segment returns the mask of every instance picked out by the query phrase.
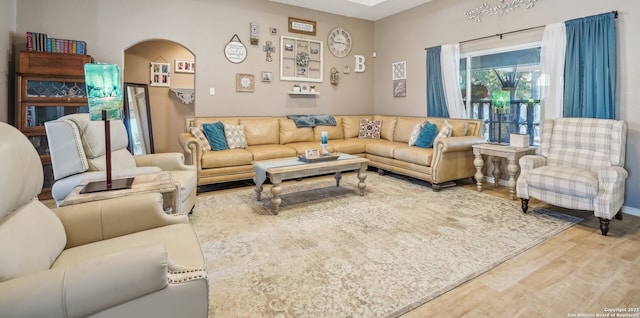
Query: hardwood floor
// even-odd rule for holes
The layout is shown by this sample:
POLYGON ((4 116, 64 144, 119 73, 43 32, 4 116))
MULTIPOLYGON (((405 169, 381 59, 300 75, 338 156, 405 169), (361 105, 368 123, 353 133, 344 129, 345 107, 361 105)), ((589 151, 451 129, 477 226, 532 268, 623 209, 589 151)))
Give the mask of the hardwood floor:
MULTIPOLYGON (((549 206, 532 198, 529 207, 540 206, 584 218, 582 222, 539 245, 529 250, 402 316, 403 318, 428 317, 570 317, 581 317, 594 317, 598 314, 607 314, 608 310, 625 310, 623 314, 636 314, 628 317, 640 317, 640 218, 625 214, 622 221, 615 219, 611 221, 608 236, 601 236, 598 219, 588 212, 567 210, 549 206)), ((483 192, 509 199, 507 187, 494 188, 492 184, 483 184, 483 192)), ((476 191, 475 184, 469 182, 460 186, 476 191)))

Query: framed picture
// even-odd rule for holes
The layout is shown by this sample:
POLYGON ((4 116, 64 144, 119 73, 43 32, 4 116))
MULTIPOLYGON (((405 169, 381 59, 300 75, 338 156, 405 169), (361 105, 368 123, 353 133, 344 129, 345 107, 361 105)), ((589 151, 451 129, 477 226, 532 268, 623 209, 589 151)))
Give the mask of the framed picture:
POLYGON ((319 149, 315 148, 316 149, 306 149, 305 152, 305 157, 308 159, 315 159, 319 158, 319 149))
POLYGON ((280 53, 280 80, 291 81, 323 82, 323 42, 314 40, 290 37, 286 36, 281 36, 280 53))
POLYGON ((182 60, 176 59, 175 62, 174 71, 177 73, 194 73, 195 71, 195 64, 193 61, 187 60, 182 60))
POLYGON ((406 79, 400 79, 398 80, 393 80, 393 97, 406 97, 406 79))
POLYGON ((277 36, 278 32, 278 29, 274 27, 271 27, 270 30, 271 35, 273 36, 277 36))
POLYGON ((309 89, 309 84, 305 83, 301 83, 303 84, 300 84, 301 90, 301 92, 307 92, 307 94, 310 90, 309 89))
POLYGON ((262 82, 271 82, 272 78, 272 72, 264 71, 262 73, 262 82))
POLYGON ((297 33, 314 36, 316 35, 316 22, 314 21, 289 17, 288 20, 288 31, 292 33, 297 33))
POLYGON ((403 62, 397 62, 392 64, 392 80, 399 80, 406 79, 406 61, 401 61, 403 62))
POLYGON ((239 92, 253 92, 255 87, 254 76, 253 74, 247 74, 237 73, 236 76, 236 91, 239 92))
POLYGON ((170 87, 170 63, 164 63, 150 62, 150 86, 170 87))

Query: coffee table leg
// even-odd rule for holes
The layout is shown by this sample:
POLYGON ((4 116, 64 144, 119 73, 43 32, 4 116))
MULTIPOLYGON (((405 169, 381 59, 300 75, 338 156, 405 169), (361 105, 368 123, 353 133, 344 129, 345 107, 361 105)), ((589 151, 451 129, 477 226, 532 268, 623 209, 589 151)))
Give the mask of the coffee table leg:
POLYGON ((254 190, 256 194, 256 200, 259 201, 261 200, 261 193, 263 189, 262 184, 258 185, 254 177, 254 183, 256 183, 254 190))
POLYGON ((341 178, 342 176, 340 171, 338 171, 334 176, 334 177, 336 181, 336 187, 339 187, 341 178))
POLYGON ((282 190, 281 185, 281 181, 283 181, 279 178, 274 178, 271 180, 272 184, 271 191, 272 196, 271 201, 272 212, 276 215, 278 214, 281 201, 280 194, 282 190))
POLYGON ((367 170, 367 166, 365 165, 364 165, 359 169, 357 171, 357 176, 360 182, 358 184, 358 188, 361 196, 365 195, 364 194, 364 191, 366 187, 365 181, 367 176, 365 172, 367 170))

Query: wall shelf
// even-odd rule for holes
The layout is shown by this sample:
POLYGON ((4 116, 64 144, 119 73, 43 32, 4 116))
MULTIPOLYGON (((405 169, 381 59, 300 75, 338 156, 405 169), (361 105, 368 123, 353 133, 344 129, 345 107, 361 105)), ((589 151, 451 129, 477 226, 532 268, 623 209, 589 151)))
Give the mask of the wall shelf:
POLYGON ((320 92, 293 92, 291 91, 287 93, 292 96, 319 96, 320 94, 320 92))
POLYGON ((171 88, 170 91, 171 91, 175 94, 177 98, 181 100, 181 102, 185 104, 189 104, 193 102, 194 100, 194 89, 189 89, 171 88))

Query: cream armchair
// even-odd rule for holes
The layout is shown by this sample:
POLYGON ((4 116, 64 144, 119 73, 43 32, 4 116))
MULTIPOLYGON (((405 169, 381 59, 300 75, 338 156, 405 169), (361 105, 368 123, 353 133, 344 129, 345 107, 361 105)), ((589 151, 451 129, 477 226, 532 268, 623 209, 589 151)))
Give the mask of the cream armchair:
POLYGON ((623 205, 625 193, 625 181, 629 174, 624 168, 627 127, 625 121, 585 118, 563 118, 552 120, 545 120, 543 127, 540 155, 522 157, 520 161, 521 173, 516 185, 517 195, 521 198, 523 212, 527 212, 529 199, 533 197, 549 204, 570 209, 593 211, 594 215, 600 219, 600 230, 603 235, 607 235, 610 220, 614 217, 622 219, 621 209, 623 205))
POLYGON ((13 127, 4 123, 0 123, 0 227, 0 317, 208 317, 208 282, 204 259, 197 236, 186 215, 167 215, 162 209, 161 195, 154 193, 76 205, 51 210, 36 198, 43 185, 42 165, 38 154, 26 137, 13 127))
MULTIPOLYGON (((45 126, 55 181, 52 187, 52 196, 59 206, 69 193, 83 180, 94 180, 105 179, 106 162, 105 157, 106 152, 103 121, 89 121, 89 114, 75 114, 62 117, 54 121, 46 122, 45 126)), ((173 213, 189 213, 195 204, 197 188, 197 173, 195 167, 184 164, 184 156, 180 153, 164 153, 133 156, 127 149, 128 141, 128 135, 122 121, 118 120, 110 121, 111 139, 112 178, 136 175, 161 171, 169 171, 176 186, 176 207, 180 210, 173 213)))

